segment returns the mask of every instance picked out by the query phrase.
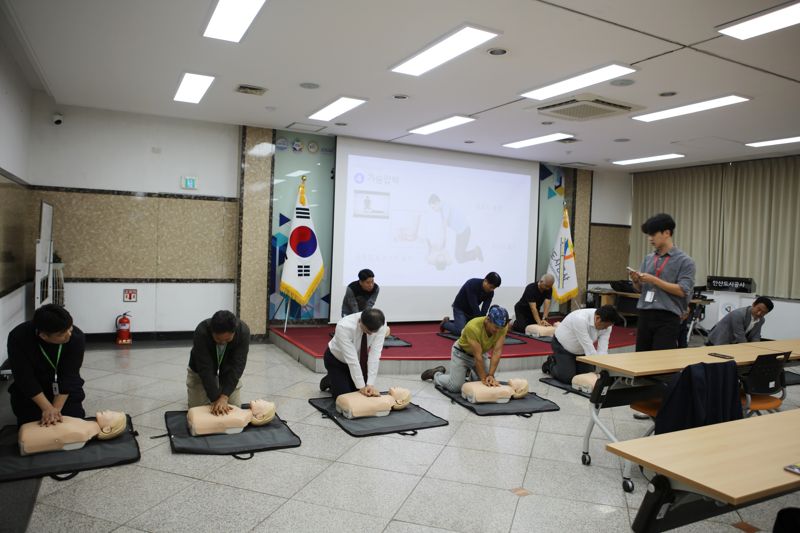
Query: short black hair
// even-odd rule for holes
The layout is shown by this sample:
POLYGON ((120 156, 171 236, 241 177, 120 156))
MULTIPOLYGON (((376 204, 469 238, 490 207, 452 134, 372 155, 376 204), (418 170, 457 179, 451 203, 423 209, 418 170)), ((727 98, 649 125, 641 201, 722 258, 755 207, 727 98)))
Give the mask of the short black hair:
POLYGON ((368 269, 363 269, 359 271, 358 276, 359 281, 365 281, 370 278, 374 278, 374 274, 372 270, 368 269))
POLYGON ((33 317, 33 324, 37 331, 42 333, 49 334, 60 333, 70 328, 73 324, 73 319, 68 311, 63 307, 57 304, 46 304, 35 310, 33 317))
POLYGON ((616 324, 622 321, 614 306, 610 305, 604 305, 596 310, 595 314, 599 317, 602 322, 616 324))
POLYGON ((495 288, 500 287, 501 283, 501 278, 499 274, 495 272, 489 272, 484 278, 487 282, 495 287, 495 288))
POLYGON ((641 226, 642 232, 648 235, 652 235, 658 232, 669 230, 672 236, 674 232, 676 226, 675 222, 671 215, 664 213, 659 213, 646 220, 641 226))
POLYGON ((767 308, 769 313, 772 311, 774 307, 774 302, 773 304, 772 300, 765 296, 760 296, 754 301, 753 306, 760 304, 764 304, 767 308))
POLYGON ((224 333, 235 332, 238 324, 238 319, 232 312, 225 310, 215 312, 211 319, 210 326, 212 333, 224 333))
POLYGON ((384 313, 380 310, 373 307, 362 312, 361 317, 361 322, 369 331, 374 332, 378 331, 385 323, 385 318, 384 313))

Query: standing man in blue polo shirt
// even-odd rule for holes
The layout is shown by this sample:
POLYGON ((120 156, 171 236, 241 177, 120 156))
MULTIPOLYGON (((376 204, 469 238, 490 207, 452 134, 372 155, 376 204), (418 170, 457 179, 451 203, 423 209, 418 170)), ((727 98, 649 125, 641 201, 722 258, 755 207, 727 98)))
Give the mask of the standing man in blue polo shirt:
POLYGON ((638 312, 636 347, 636 352, 677 348, 681 317, 687 308, 693 293, 695 270, 695 264, 693 259, 673 244, 673 237, 676 224, 670 215, 662 213, 653 216, 642 224, 641 229, 648 236, 650 245, 656 250, 644 258, 639 271, 629 270, 629 276, 637 292, 641 293, 637 306, 638 312))
POLYGON ((491 305, 495 289, 501 285, 501 277, 495 272, 489 272, 484 279, 476 278, 471 278, 462 286, 452 304, 453 314, 453 321, 445 316, 440 325, 440 330, 449 332, 459 337, 464 327, 471 319, 481 316, 485 316, 491 305))

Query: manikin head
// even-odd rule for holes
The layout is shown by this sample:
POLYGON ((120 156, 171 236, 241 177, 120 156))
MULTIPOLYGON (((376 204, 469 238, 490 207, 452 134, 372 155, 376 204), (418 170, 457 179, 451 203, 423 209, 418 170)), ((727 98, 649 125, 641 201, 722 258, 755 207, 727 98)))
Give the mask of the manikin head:
POLYGON ((276 414, 276 408, 274 402, 267 401, 262 399, 257 399, 250 402, 250 409, 253 416, 250 423, 255 426, 262 426, 272 421, 276 414))
POLYGON ((607 329, 620 321, 620 318, 615 308, 611 305, 606 305, 597 309, 594 316, 594 324, 596 329, 601 330, 607 329))
POLYGON ((34 326, 39 337, 46 342, 53 344, 66 344, 70 340, 73 329, 73 319, 67 310, 61 306, 56 304, 47 304, 40 307, 34 312, 33 319, 34 326))
POLYGON ((372 292, 375 286, 374 273, 369 269, 363 269, 358 273, 358 277, 360 288, 366 292, 372 292))
POLYGON ((669 214, 661 213, 651 217, 642 224, 641 229, 648 237, 649 244, 655 248, 656 252, 662 253, 668 251, 673 245, 673 236, 676 225, 674 220, 669 214))
POLYGON ((393 397, 396 403, 392 407, 392 409, 397 410, 401 410, 405 408, 410 403, 411 399, 411 394, 410 390, 400 387, 391 387, 389 390, 389 394, 393 397))
POLYGON ((219 345, 230 343, 234 339, 236 329, 238 325, 238 320, 232 312, 225 310, 219 310, 211 317, 210 328, 214 342, 219 345))
POLYGON ((517 399, 521 398, 525 396, 529 393, 529 387, 528 380, 521 378, 513 378, 508 380, 508 384, 513 390, 514 388, 513 398, 517 399))
POLYGON ((758 320, 762 318, 768 314, 774 307, 774 303, 768 298, 763 296, 757 298, 754 302, 751 308, 751 314, 754 319, 758 320))
POLYGON ((101 431, 97 435, 98 440, 109 440, 118 437, 125 429, 127 425, 127 419, 125 414, 121 412, 108 410, 96 412, 96 421, 101 431))

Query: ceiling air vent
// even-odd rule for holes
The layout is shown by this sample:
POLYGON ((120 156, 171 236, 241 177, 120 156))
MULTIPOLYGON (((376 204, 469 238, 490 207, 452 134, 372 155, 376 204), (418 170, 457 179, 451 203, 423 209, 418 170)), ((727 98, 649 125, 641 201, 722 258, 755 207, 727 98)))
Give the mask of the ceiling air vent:
POLYGON ((597 165, 591 163, 581 162, 569 162, 565 163, 560 163, 559 166, 569 167, 576 168, 589 168, 594 167, 597 165))
POLYGON ((559 102, 536 107, 537 111, 543 115, 577 121, 582 121, 624 114, 642 108, 621 102, 616 102, 591 94, 581 94, 559 102))
POLYGON ((267 90, 266 88, 252 85, 244 84, 240 84, 235 90, 240 93, 244 94, 253 95, 263 95, 267 90))

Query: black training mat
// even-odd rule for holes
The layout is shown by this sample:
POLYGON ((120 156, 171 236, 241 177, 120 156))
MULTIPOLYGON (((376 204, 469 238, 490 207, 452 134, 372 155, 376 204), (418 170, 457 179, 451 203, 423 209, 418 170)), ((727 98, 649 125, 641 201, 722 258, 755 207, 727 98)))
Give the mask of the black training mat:
POLYGON ((380 417, 368 417, 348 419, 336 411, 335 401, 332 397, 310 398, 309 403, 324 414, 322 415, 331 419, 350 435, 356 437, 361 437, 395 433, 415 435, 417 430, 448 425, 447 421, 412 403, 402 410, 393 410, 389 415, 380 417))
POLYGON ((552 342, 553 336, 541 336, 537 337, 528 335, 520 332, 509 330, 508 334, 510 334, 530 340, 533 340, 543 342, 549 344, 552 342))
POLYGON ((561 389, 567 392, 573 393, 586 398, 590 398, 591 394, 582 391, 551 377, 543 377, 539 379, 539 381, 548 385, 554 387, 561 389))
MULTIPOLYGON (((408 347, 412 346, 412 344, 394 335, 390 335, 384 338, 384 347, 408 347)), ((329 336, 333 337, 335 333, 330 331, 329 336)))
POLYGON ((442 388, 437 385, 436 389, 454 402, 459 404, 471 410, 480 416, 507 415, 531 416, 534 413, 560 410, 559 406, 551 401, 540 397, 533 392, 529 392, 525 398, 513 399, 506 403, 478 403, 474 404, 469 402, 461 396, 461 392, 452 393, 447 390, 442 388))
POLYGON ((48 452, 24 456, 20 456, 16 426, 7 426, 0 431, 0 482, 49 476, 58 479, 58 475, 70 474, 66 479, 73 477, 79 472, 137 462, 140 458, 140 451, 130 416, 127 416, 127 428, 118 438, 104 441, 93 439, 87 442, 81 449, 64 451, 48 452))
MULTIPOLYGON (((525 344, 525 341, 516 338, 510 337, 507 335, 504 340, 504 345, 510 345, 525 344)), ((459 337, 451 333, 437 333, 438 336, 453 340, 458 340, 459 337)))
POLYGON ((785 371, 785 382, 786 386, 795 385, 800 384, 800 375, 794 372, 789 371, 785 371))
POLYGON ((165 421, 173 453, 181 453, 215 455, 231 455, 240 459, 250 459, 255 452, 286 448, 297 447, 301 445, 301 440, 286 424, 277 414, 273 420, 267 424, 262 426, 247 425, 242 432, 235 434, 220 434, 201 436, 192 436, 187 422, 187 411, 166 411, 165 416, 165 421), (246 457, 238 457, 243 454, 250 454, 246 457))

